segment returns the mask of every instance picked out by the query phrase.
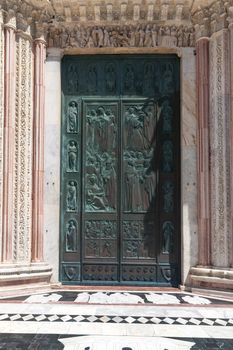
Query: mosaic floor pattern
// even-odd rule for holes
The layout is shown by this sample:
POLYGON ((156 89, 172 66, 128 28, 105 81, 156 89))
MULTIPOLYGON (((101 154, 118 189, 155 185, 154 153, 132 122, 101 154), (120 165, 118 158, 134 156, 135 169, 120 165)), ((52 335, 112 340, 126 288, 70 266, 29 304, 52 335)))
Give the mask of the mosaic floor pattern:
POLYGON ((11 350, 53 350, 57 349, 74 350, 174 350, 180 349, 205 350, 233 350, 233 300, 228 300, 181 292, 146 292, 113 291, 109 292, 103 291, 70 291, 56 290, 51 292, 20 296, 1 298, 0 303, 0 349, 11 350))

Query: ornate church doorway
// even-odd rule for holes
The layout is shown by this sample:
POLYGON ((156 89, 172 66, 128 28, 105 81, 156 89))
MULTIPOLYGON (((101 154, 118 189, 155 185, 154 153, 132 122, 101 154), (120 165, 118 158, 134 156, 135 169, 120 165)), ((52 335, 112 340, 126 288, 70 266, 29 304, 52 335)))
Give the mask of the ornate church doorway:
POLYGON ((62 83, 63 105, 62 109, 61 168, 61 230, 60 253, 60 279, 65 284, 132 284, 175 286, 180 282, 180 84, 179 59, 174 55, 96 55, 94 56, 64 56, 62 66, 62 83))

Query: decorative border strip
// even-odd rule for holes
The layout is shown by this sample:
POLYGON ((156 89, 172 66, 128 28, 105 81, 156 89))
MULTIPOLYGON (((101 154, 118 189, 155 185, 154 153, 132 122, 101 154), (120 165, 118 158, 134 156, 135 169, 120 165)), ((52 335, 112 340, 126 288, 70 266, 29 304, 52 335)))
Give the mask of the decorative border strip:
POLYGON ((21 321, 28 322, 26 321, 45 322, 47 321, 52 322, 74 322, 81 323, 79 322, 98 323, 127 324, 155 324, 178 325, 185 325, 208 326, 229 326, 233 327, 233 319, 217 318, 204 318, 182 317, 155 317, 133 316, 125 316, 93 315, 72 315, 64 314, 66 315, 48 314, 0 314, 0 321, 21 321))

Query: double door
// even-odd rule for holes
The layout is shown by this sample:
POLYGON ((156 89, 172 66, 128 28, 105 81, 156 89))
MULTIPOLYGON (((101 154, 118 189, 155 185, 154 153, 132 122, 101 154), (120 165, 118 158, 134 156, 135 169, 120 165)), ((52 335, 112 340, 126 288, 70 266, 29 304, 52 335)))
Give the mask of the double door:
POLYGON ((63 61, 62 81, 63 92, 61 172, 61 263, 60 271, 62 283, 70 284, 135 284, 176 285, 179 281, 179 248, 180 226, 179 171, 179 61, 173 56, 158 57, 154 55, 148 57, 134 56, 66 57, 63 61))

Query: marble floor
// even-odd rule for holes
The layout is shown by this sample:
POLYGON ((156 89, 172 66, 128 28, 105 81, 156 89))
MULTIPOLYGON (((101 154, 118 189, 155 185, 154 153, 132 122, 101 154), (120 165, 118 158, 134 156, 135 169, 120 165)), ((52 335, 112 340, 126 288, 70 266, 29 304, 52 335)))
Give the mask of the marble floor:
POLYGON ((153 291, 149 290, 141 291, 117 290, 113 291, 97 290, 71 290, 67 288, 63 290, 54 290, 21 296, 16 294, 6 297, 0 297, 0 349, 23 350, 27 349, 36 350, 42 349, 50 350, 55 349, 78 350, 158 350, 174 350, 178 349, 207 350, 233 350, 233 297, 226 299, 181 292, 177 290, 171 291, 153 291))

